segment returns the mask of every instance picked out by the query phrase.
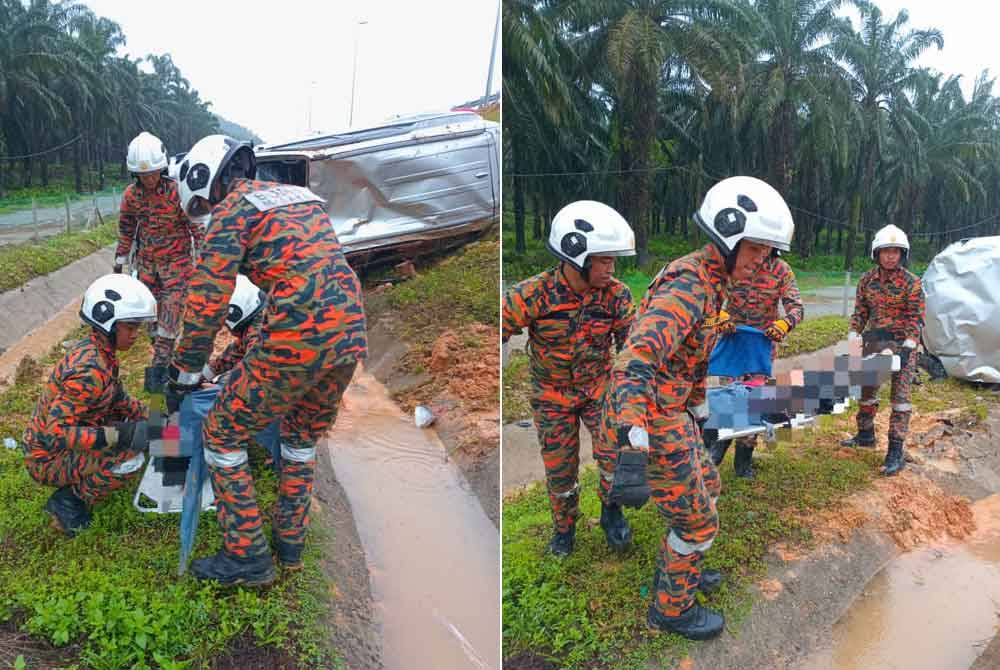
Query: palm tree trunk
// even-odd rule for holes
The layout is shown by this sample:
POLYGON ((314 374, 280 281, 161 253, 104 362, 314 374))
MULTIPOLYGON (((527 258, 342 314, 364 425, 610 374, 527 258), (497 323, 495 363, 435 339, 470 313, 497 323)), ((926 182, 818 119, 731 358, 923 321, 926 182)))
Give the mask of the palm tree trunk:
POLYGON ((532 208, 534 215, 532 229, 532 237, 535 241, 541 239, 542 235, 542 224, 543 214, 540 203, 539 193, 535 192, 532 195, 532 208))
POLYGON ((512 172, 514 212, 515 218, 515 252, 523 254, 526 250, 525 227, 525 199, 523 177, 518 176, 520 172, 519 151, 516 142, 513 137, 510 146, 510 151, 512 172))

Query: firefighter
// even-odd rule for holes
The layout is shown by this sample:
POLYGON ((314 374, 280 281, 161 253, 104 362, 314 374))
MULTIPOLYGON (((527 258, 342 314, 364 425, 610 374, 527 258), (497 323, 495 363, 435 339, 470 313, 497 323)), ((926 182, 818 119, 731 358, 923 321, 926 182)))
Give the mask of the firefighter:
MULTIPOLYGON (((731 319, 725 330, 731 332, 740 323, 763 331, 772 341, 772 360, 778 345, 804 318, 804 309, 793 271, 775 249, 765 260, 758 272, 748 279, 731 283, 727 307, 731 319), (784 318, 779 318, 778 309, 779 301, 784 310, 784 318)), ((757 443, 757 435, 736 438, 736 445, 733 464, 736 475, 748 479, 753 478, 752 455, 757 443)), ((715 441, 711 449, 711 457, 716 466, 720 465, 732 440, 715 441)), ((752 374, 749 378, 760 377, 752 374)))
POLYGON ((236 287, 229 301, 225 323, 234 338, 222 353, 212 359, 202 370, 202 376, 205 381, 211 383, 232 370, 259 341, 267 299, 266 294, 242 274, 238 274, 236 281, 236 287))
POLYGON ((788 251, 794 230, 792 215, 779 193, 762 181, 748 177, 731 177, 709 189, 693 220, 711 239, 706 246, 665 266, 651 283, 624 349, 615 360, 602 417, 603 440, 619 452, 612 470, 603 472, 602 484, 610 487, 608 499, 639 508, 650 495, 666 522, 654 577, 654 595, 646 617, 651 627, 699 640, 717 636, 725 626, 722 615, 695 602, 695 590, 712 591, 723 581, 720 572, 701 569, 704 555, 719 531, 715 501, 721 490, 719 475, 706 450, 701 447, 700 422, 707 417, 706 378, 708 360, 720 330, 729 318, 722 310, 730 281, 746 281, 756 273, 774 248, 788 251))
POLYGON ((192 561, 192 575, 224 584, 266 585, 275 579, 274 565, 264 534, 247 455, 254 436, 276 419, 280 419, 281 476, 272 539, 281 565, 292 570, 301 566, 313 486, 317 442, 333 424, 343 392, 368 348, 360 282, 346 260, 321 199, 306 188, 253 180, 257 166, 250 146, 223 135, 211 135, 193 145, 178 170, 183 211, 206 231, 196 271, 190 283, 182 333, 169 368, 168 410, 178 406, 184 394, 197 389, 216 334, 227 317, 227 298, 234 292, 237 274, 242 272, 267 294, 268 306, 259 342, 234 366, 204 422, 205 457, 217 502, 217 515, 223 531, 223 547, 216 555, 192 561))
POLYGON ((40 484, 58 487, 46 503, 54 527, 71 537, 90 525, 92 507, 136 476, 145 460, 143 453, 148 443, 146 408, 127 394, 119 378, 118 351, 126 351, 133 346, 142 323, 156 321, 156 302, 147 287, 137 280, 123 274, 108 274, 93 282, 84 294, 80 316, 92 328, 87 337, 73 344, 51 373, 24 434, 26 468, 31 477, 40 484))
POLYGON ((120 272, 132 253, 138 278, 152 291, 158 306, 158 319, 152 335, 154 353, 151 366, 159 371, 160 383, 179 331, 180 318, 183 312, 187 282, 191 274, 193 249, 199 244, 203 231, 189 221, 181 209, 177 182, 166 176, 167 158, 164 146, 158 138, 147 132, 142 132, 129 143, 126 165, 136 179, 124 191, 120 208, 119 237, 114 264, 114 272, 120 272))
MULTIPOLYGON (((848 340, 858 340, 865 330, 884 329, 892 333, 901 362, 901 369, 891 376, 891 409, 887 452, 884 464, 884 474, 890 477, 904 468, 903 449, 908 430, 912 407, 910 400, 910 387, 917 360, 916 349, 924 319, 925 303, 920 278, 904 267, 909 251, 908 239, 904 231, 893 225, 888 225, 878 231, 872 240, 871 256, 876 266, 861 277, 856 292, 855 308, 850 322, 848 340)), ((841 444, 854 447, 874 447, 876 443, 874 421, 878 408, 878 387, 863 387, 857 419, 857 433, 841 444)))
MULTIPOLYGON (((549 551, 556 556, 566 556, 573 550, 578 507, 579 432, 581 421, 591 433, 595 458, 600 458, 598 425, 601 402, 612 363, 612 352, 622 347, 633 320, 634 304, 628 287, 613 277, 616 257, 635 255, 633 230, 617 211, 599 202, 578 201, 563 207, 553 219, 547 246, 560 262, 556 267, 519 283, 506 294, 502 308, 502 338, 505 343, 511 336, 527 329, 532 382, 531 403, 545 470, 554 527, 549 551)), ((601 525, 613 550, 625 549, 631 541, 631 532, 619 506, 606 503, 602 495, 601 525)))

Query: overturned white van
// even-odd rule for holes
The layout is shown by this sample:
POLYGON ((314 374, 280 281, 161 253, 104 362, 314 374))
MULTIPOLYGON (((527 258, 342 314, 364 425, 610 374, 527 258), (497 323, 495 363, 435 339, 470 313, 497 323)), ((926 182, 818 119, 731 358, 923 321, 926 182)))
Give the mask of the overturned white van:
POLYGON ((926 302, 926 315, 923 336, 924 348, 939 359, 948 375, 965 380, 1000 384, 1000 236, 967 239, 951 244, 931 261, 922 279, 926 302))
POLYGON ((383 258, 414 255, 424 249, 454 246, 478 235, 499 221, 500 195, 500 126, 468 111, 402 117, 375 127, 256 147, 258 179, 306 186, 326 200, 328 214, 352 264, 361 265, 383 258))

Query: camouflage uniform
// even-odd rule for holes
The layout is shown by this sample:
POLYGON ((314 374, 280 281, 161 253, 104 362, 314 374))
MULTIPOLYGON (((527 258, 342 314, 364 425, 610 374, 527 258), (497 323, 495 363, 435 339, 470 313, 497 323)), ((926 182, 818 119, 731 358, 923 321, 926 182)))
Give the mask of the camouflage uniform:
MULTIPOLYGON (((890 271, 877 267, 864 274, 858 284, 854 311, 850 324, 850 331, 861 334, 864 330, 885 329, 891 331, 898 345, 908 338, 918 343, 924 318, 925 304, 920 278, 901 266, 890 271)), ((910 402, 910 387, 917 358, 916 349, 907 349, 900 346, 898 352, 901 358, 901 370, 892 375, 891 388, 892 409, 889 430, 889 438, 905 441, 912 409, 910 402)), ((878 408, 877 387, 863 387, 857 419, 858 431, 872 431, 878 408)))
MULTIPOLYGON (((704 402, 708 359, 718 335, 718 316, 726 296, 728 279, 723 255, 711 244, 669 264, 654 279, 641 305, 634 327, 624 349, 615 360, 602 419, 603 441, 610 445, 619 445, 619 429, 638 425, 648 431, 650 444, 648 474, 651 497, 667 521, 668 531, 663 537, 658 559, 659 580, 653 604, 662 615, 677 616, 693 605, 694 592, 700 581, 702 559, 719 529, 715 501, 721 490, 719 474, 701 443, 701 435, 690 408, 704 402)), ((598 463, 602 470, 602 487, 607 491, 613 478, 613 465, 605 461, 598 463)))
POLYGON ((212 359, 208 364, 213 377, 223 375, 233 369, 246 355, 248 351, 258 344, 261 338, 261 331, 263 324, 264 311, 261 312, 239 330, 231 331, 234 338, 222 353, 212 359))
POLYGON ((120 421, 134 421, 146 418, 146 411, 140 403, 127 395, 119 379, 119 367, 114 348, 107 337, 94 331, 87 338, 75 343, 53 370, 39 398, 23 438, 27 453, 25 464, 30 476, 41 484, 57 487, 71 486, 73 493, 88 505, 98 502, 123 486, 138 473, 143 461, 136 452, 114 452, 108 448, 103 428, 120 421))
MULTIPOLYGON (((785 315, 784 319, 788 324, 790 333, 804 318, 804 308, 793 272, 787 263, 775 254, 771 254, 766 258, 759 271, 747 280, 731 283, 728 302, 726 308, 734 323, 746 325, 764 331, 778 319, 778 305, 779 301, 784 309, 785 315)), ((758 437, 754 435, 735 439, 737 447, 754 448, 758 437)), ((777 348, 776 343, 772 349, 773 353, 777 348)))
POLYGON ((121 202, 119 222, 119 240, 116 252, 116 263, 128 257, 130 250, 135 245, 135 263, 138 278, 150 289, 157 301, 157 320, 154 336, 153 367, 166 366, 175 341, 179 334, 181 316, 183 312, 186 287, 192 271, 192 243, 197 249, 203 233, 200 226, 190 222, 181 209, 176 182, 163 176, 153 192, 146 191, 138 180, 126 187, 121 202))
POLYGON ((528 327, 532 387, 531 402, 545 469, 554 525, 557 532, 566 532, 573 526, 578 515, 579 430, 581 420, 591 433, 595 459, 603 457, 599 450, 599 418, 601 403, 611 366, 612 345, 621 349, 634 318, 634 306, 628 286, 614 279, 604 289, 592 289, 581 295, 572 290, 561 269, 557 268, 520 282, 505 295, 502 310, 502 337, 504 341, 528 327))
POLYGON ((228 297, 233 293, 237 273, 241 272, 269 295, 261 339, 232 370, 204 424, 205 447, 227 553, 248 558, 268 552, 246 453, 255 435, 281 417, 281 472, 275 529, 282 540, 295 546, 304 543, 315 468, 315 445, 335 421, 340 400, 357 364, 368 352, 360 283, 348 264, 321 201, 294 196, 308 191, 275 183, 237 179, 226 198, 214 208, 196 272, 190 283, 182 336, 174 354, 174 366, 187 375, 199 375, 226 317, 228 297))

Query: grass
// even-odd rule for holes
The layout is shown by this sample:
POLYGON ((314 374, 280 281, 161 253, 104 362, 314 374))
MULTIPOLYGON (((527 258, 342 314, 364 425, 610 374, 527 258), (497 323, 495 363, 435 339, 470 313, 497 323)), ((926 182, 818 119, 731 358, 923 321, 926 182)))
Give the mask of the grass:
POLYGON ((366 297, 366 312, 377 320, 383 316, 391 314, 407 325, 403 334, 411 343, 428 345, 444 327, 453 327, 476 322, 499 327, 499 279, 497 270, 501 244, 494 236, 467 245, 459 251, 440 259, 430 259, 417 267, 418 274, 416 278, 397 284, 390 290, 380 293, 369 293, 366 297))
MULTIPOLYGON (((52 489, 35 484, 24 469, 20 450, 1 450, 0 455, 0 585, 0 621, 14 621, 21 630, 56 646, 79 645, 78 668, 91 670, 138 669, 178 670, 209 667, 211 659, 239 640, 252 639, 257 646, 285 649, 301 667, 326 667, 335 662, 334 652, 325 646, 329 585, 321 570, 320 548, 325 531, 321 524, 313 524, 303 572, 280 575, 276 583, 265 590, 225 590, 190 577, 176 578, 179 543, 179 516, 143 514, 132 509, 134 485, 115 493, 108 501, 95 508, 92 527, 70 542, 51 531, 43 506, 52 489)), ((0 396, 0 437, 13 437, 19 441, 42 384, 37 374, 24 374, 24 367, 15 384, 0 396)), ((142 372, 151 355, 146 337, 119 359, 125 385, 133 396, 141 398, 142 372)), ((262 464, 263 454, 251 452, 258 501, 267 521, 277 498, 277 481, 273 472, 262 464)), ((213 554, 221 545, 221 533, 213 512, 203 513, 194 556, 213 554)), ((62 351, 53 350, 41 363, 46 366, 53 364, 62 351)))
POLYGON ((36 241, 31 241, 0 247, 0 292, 18 287, 33 278, 51 273, 116 241, 118 237, 117 217, 113 217, 104 224, 92 229, 61 233, 36 241))
POLYGON ((522 351, 513 351, 503 371, 502 406, 502 420, 504 424, 531 417, 532 411, 528 400, 531 389, 530 366, 528 356, 522 351))
MULTIPOLYGON (((547 494, 540 484, 504 502, 503 547, 503 650, 505 659, 524 652, 549 658, 562 668, 646 669, 652 660, 666 666, 683 657, 692 644, 677 636, 650 632, 645 625, 645 613, 649 603, 655 555, 666 526, 653 505, 627 513, 635 535, 635 548, 624 557, 617 557, 607 549, 597 518, 600 513, 595 470, 591 467, 582 474, 581 515, 574 552, 564 561, 555 560, 543 553, 551 532, 547 494)), ((788 440, 765 448, 755 461, 756 479, 750 482, 733 477, 731 454, 719 469, 723 479, 723 494, 719 501, 720 532, 704 563, 727 574, 723 590, 700 601, 725 613, 728 628, 738 631, 754 600, 751 585, 764 576, 766 551, 777 541, 807 547, 813 543, 806 521, 812 513, 835 506, 843 497, 868 486, 875 476, 883 454, 862 449, 853 458, 837 458, 838 441, 854 430, 853 413, 823 418, 819 426, 809 431, 783 432, 788 440)), ((959 406, 982 419, 989 404, 998 402, 991 393, 962 382, 947 380, 914 387, 913 402, 921 413, 959 406)), ((889 394, 885 384, 881 395, 889 394)))
MULTIPOLYGON (((91 198, 93 194, 88 190, 99 183, 97 170, 83 171, 82 184, 89 192, 77 194, 71 165, 50 165, 50 177, 48 186, 15 187, 6 189, 6 194, 0 201, 0 215, 32 208, 33 198, 40 207, 62 206, 67 197, 72 201, 91 198)), ((132 179, 128 176, 123 179, 120 175, 120 168, 117 164, 105 166, 105 178, 106 188, 98 193, 102 195, 110 195, 113 188, 120 194, 124 188, 132 179)), ((19 175, 21 170, 15 170, 19 175)))
POLYGON ((805 320, 789 333, 785 340, 778 347, 777 356, 783 358, 819 350, 846 338, 849 326, 850 319, 835 315, 829 315, 805 320))

